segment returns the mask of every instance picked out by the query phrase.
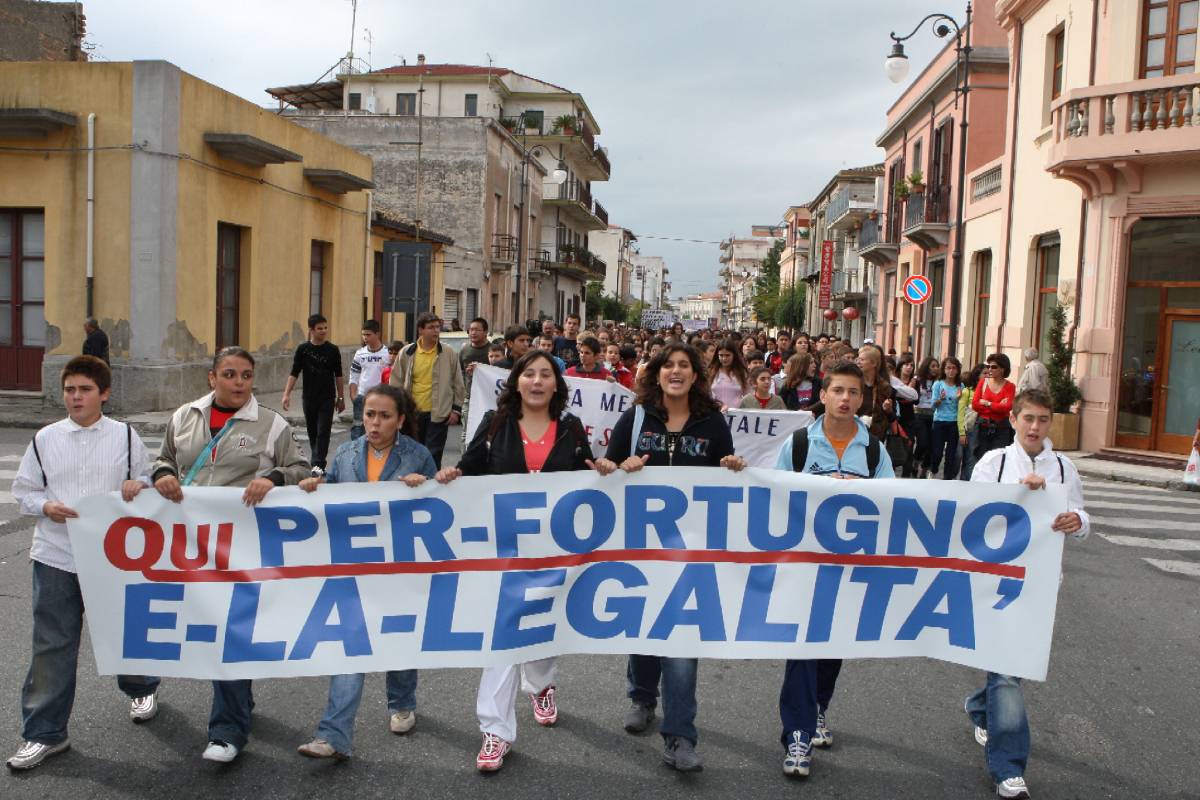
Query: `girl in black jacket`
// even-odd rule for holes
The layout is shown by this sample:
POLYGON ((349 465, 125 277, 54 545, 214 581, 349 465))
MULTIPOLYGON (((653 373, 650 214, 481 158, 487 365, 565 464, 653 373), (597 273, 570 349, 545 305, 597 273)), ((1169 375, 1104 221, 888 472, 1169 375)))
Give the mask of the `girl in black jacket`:
MULTIPOLYGON (((745 460, 735 454, 729 426, 709 388, 706 373, 696 349, 677 342, 666 347, 650 361, 638 383, 637 404, 622 415, 613 430, 606 457, 596 462, 596 470, 604 474, 618 468, 632 473, 646 466, 722 466, 737 472, 745 467, 745 460)), ((627 670, 631 707, 625 719, 625 729, 633 734, 646 730, 653 720, 661 678, 664 716, 660 731, 664 738, 663 762, 684 772, 703 768, 695 747, 698 736, 694 722, 696 711, 695 689, 698 659, 630 655, 627 670)))
MULTIPOLYGON (((484 416, 458 466, 445 468, 437 473, 437 481, 446 484, 462 475, 490 475, 581 470, 594 467, 588 437, 579 419, 565 411, 568 398, 568 387, 549 353, 535 349, 518 358, 499 397, 497 409, 484 416)), ((477 714, 484 739, 475 764, 480 771, 499 771, 516 735, 515 699, 521 687, 530 694, 535 719, 540 725, 551 726, 558 720, 555 693, 556 659, 548 658, 519 665, 484 668, 477 696, 477 714)))

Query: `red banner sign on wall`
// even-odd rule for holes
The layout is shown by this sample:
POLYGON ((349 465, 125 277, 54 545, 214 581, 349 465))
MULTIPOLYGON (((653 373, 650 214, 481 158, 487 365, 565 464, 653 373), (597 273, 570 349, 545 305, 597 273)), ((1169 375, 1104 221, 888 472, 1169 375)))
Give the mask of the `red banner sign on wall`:
POLYGON ((822 243, 821 264, 819 291, 819 308, 826 309, 830 307, 833 269, 834 245, 832 241, 827 240, 822 243))

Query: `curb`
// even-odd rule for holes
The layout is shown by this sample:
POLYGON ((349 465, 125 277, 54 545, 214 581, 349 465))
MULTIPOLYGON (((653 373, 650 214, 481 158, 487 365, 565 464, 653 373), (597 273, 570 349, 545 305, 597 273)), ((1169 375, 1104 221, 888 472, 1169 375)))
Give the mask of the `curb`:
POLYGON ((1106 471, 1102 468, 1095 468, 1091 465, 1081 468, 1077 461, 1076 466, 1081 476, 1108 481, 1161 488, 1176 491, 1200 493, 1200 486, 1188 484, 1180 479, 1156 477, 1144 477, 1106 471))

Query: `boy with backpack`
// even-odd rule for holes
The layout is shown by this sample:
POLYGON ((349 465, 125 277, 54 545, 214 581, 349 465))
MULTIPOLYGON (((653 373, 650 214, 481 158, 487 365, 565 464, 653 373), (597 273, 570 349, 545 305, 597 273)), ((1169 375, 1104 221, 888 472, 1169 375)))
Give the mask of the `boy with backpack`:
MULTIPOLYGON (((1022 484, 1033 490, 1043 489, 1048 483, 1065 484, 1068 494, 1068 510, 1057 515, 1051 527, 1052 531, 1081 540, 1090 534, 1090 520, 1083 506, 1082 482, 1071 460, 1055 452, 1048 438, 1053 413, 1051 396, 1040 389, 1030 389, 1017 394, 1009 417, 1016 436, 1011 445, 983 453, 970 476, 972 482, 1022 484)), ((1024 775, 1030 748, 1030 732, 1019 678, 988 672, 985 686, 966 699, 964 709, 973 721, 975 739, 985 750, 986 763, 999 796, 1005 798, 1030 798, 1024 775)))
MULTIPOLYGON (((150 461, 140 437, 127 425, 103 416, 102 407, 110 395, 111 373, 109 366, 94 356, 77 356, 69 361, 60 375, 67 418, 38 430, 25 452, 11 489, 23 515, 37 518, 31 546, 33 626, 32 664, 22 688, 22 745, 6 764, 12 770, 31 769, 70 747, 67 728, 74 701, 78 655, 82 632, 84 605, 65 521, 79 516, 73 507, 85 497, 119 490, 128 502, 147 484, 140 480, 150 461)), ((118 685, 131 700, 129 715, 134 723, 148 721, 157 714, 158 677, 118 676, 118 685)))
MULTIPOLYGON (((841 479, 894 478, 893 466, 880 442, 857 416, 863 402, 865 382, 861 368, 853 362, 841 361, 826 370, 819 397, 826 411, 808 427, 795 431, 781 449, 775 468, 841 479)), ((827 725, 827 713, 842 664, 841 659, 787 660, 779 702, 780 714, 783 725, 781 740, 786 752, 783 767, 785 775, 803 777, 810 774, 813 747, 830 747, 834 739, 827 725)))

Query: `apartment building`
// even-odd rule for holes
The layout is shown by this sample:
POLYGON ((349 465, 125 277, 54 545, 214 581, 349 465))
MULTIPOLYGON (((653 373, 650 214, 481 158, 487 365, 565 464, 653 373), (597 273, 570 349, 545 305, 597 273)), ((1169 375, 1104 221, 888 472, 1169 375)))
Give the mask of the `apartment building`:
POLYGON ((593 183, 609 180, 611 168, 607 152, 595 143, 601 129, 580 93, 501 67, 427 63, 420 55, 416 65, 403 65, 362 73, 345 72, 331 82, 267 90, 285 105, 291 118, 372 155, 379 165, 379 192, 415 220, 444 232, 457 242, 451 254, 459 263, 447 273, 447 290, 468 293, 483 287, 478 311, 498 324, 583 311, 586 282, 605 279, 607 264, 590 251, 590 233, 608 230, 608 211, 591 196, 593 183))
POLYGON ((719 291, 687 295, 679 300, 679 319, 684 320, 698 320, 705 321, 706 325, 716 326, 725 315, 725 295, 719 291))
POLYGON ((593 232, 589 236, 592 252, 606 267, 604 282, 604 292, 627 302, 633 299, 630 290, 637 237, 629 230, 620 226, 610 224, 606 230, 593 232))
POLYGON ((752 301, 754 294, 754 282, 761 272, 762 263, 776 242, 786 235, 781 227, 773 225, 754 225, 749 237, 731 237, 721 242, 719 260, 722 265, 718 274, 723 280, 723 290, 726 308, 723 326, 736 329, 757 327, 758 322, 755 316, 752 301))
POLYGON ((868 300, 871 283, 867 265, 855 247, 857 231, 876 209, 882 188, 883 164, 843 169, 835 174, 807 207, 810 214, 809 255, 806 271, 799 276, 807 283, 804 320, 810 333, 824 332, 850 338, 855 344, 870 336, 867 331, 873 331, 871 315, 872 304, 868 300))
POLYGON ((632 302, 643 303, 650 308, 666 308, 671 285, 667 278, 669 271, 663 257, 635 253, 632 257, 632 275, 630 285, 630 294, 632 302))

